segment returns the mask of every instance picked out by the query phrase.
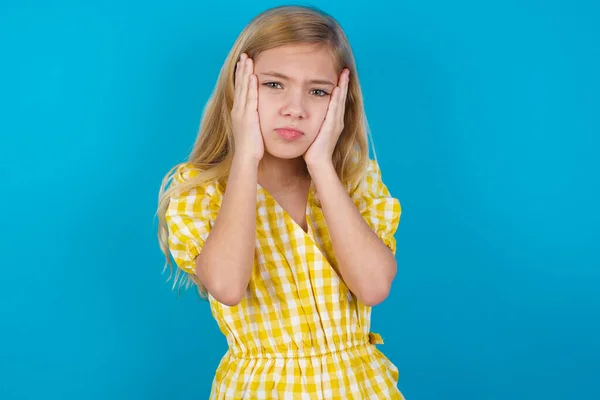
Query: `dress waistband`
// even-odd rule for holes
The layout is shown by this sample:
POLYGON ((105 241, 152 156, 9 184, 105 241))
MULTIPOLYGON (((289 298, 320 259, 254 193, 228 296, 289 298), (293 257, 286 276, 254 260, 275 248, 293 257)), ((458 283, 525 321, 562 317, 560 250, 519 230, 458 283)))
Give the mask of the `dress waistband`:
POLYGON ((367 337, 362 340, 356 340, 344 342, 333 342, 326 346, 310 346, 294 349, 287 348, 283 349, 268 348, 264 347, 244 348, 238 345, 230 346, 228 352, 233 358, 242 359, 250 359, 259 358, 263 359, 286 358, 306 358, 324 356, 334 353, 348 351, 356 348, 379 344, 384 344, 382 337, 376 333, 370 333, 367 337))

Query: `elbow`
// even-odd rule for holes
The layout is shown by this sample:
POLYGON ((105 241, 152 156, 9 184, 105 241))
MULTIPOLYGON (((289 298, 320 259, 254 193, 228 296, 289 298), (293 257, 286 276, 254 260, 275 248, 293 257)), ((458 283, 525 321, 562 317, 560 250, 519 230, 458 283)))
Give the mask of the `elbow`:
POLYGON ((390 267, 385 269, 387 272, 378 278, 373 279, 364 285, 359 292, 361 294, 356 296, 364 305, 373 307, 383 302, 388 297, 391 290, 392 283, 395 277, 396 271, 396 263, 394 258, 393 263, 390 263, 390 267))
POLYGON ((236 306, 243 300, 244 296, 231 291, 229 293, 225 291, 226 292, 220 293, 214 293, 216 294, 211 293, 212 297, 213 297, 220 303, 227 306, 232 307, 236 306))
POLYGON ((363 291, 360 296, 357 296, 358 300, 360 300, 365 306, 373 307, 382 303, 388 296, 390 292, 390 285, 385 285, 381 287, 375 287, 368 290, 363 291))
POLYGON ((236 306, 242 301, 245 296, 245 290, 241 290, 241 285, 236 285, 235 283, 226 281, 220 282, 210 282, 210 284, 206 285, 206 289, 215 300, 224 305, 231 307, 236 306))
POLYGON ((215 300, 224 305, 231 307, 238 305, 242 301, 246 294, 246 290, 249 282, 242 283, 242 279, 235 279, 230 276, 225 276, 222 274, 215 274, 213 269, 204 268, 206 261, 202 260, 200 256, 196 260, 196 275, 207 291, 215 300))

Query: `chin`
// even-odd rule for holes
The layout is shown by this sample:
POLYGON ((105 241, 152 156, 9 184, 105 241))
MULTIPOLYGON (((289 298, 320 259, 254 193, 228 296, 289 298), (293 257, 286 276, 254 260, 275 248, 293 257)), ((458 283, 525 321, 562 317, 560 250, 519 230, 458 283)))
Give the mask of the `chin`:
POLYGON ((265 148, 266 152, 270 155, 276 158, 283 159, 296 159, 303 156, 307 150, 306 146, 301 145, 300 143, 296 144, 292 143, 284 144, 286 143, 266 143, 265 148))
POLYGON ((307 151, 311 141, 309 136, 304 136, 297 139, 289 141, 282 138, 274 131, 269 135, 263 135, 263 139, 265 144, 265 150, 273 157, 287 160, 296 159, 303 156, 307 151))
POLYGON ((301 157, 306 153, 306 149, 302 148, 294 148, 293 146, 287 147, 280 146, 274 145, 276 146, 270 146, 265 146, 265 151, 275 158, 279 158, 283 160, 292 160, 301 157))

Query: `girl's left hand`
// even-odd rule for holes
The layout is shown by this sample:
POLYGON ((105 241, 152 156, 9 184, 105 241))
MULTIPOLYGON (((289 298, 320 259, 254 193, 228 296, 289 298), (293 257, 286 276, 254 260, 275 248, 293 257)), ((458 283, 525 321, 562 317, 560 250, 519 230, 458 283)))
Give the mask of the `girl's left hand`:
POLYGON ((311 168, 331 164, 334 150, 344 126, 344 118, 349 78, 349 71, 346 67, 340 75, 337 86, 333 89, 326 116, 317 136, 304 155, 304 159, 308 167, 311 168))

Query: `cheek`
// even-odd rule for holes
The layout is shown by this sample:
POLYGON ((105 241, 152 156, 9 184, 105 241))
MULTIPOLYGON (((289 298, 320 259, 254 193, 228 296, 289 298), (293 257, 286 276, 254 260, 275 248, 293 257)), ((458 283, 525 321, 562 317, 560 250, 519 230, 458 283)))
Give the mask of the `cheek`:
POLYGON ((329 103, 325 101, 322 101, 315 107, 316 109, 314 113, 315 117, 319 120, 320 123, 322 123, 326 116, 328 108, 329 103))
POLYGON ((266 124, 272 119, 273 109, 274 111, 274 106, 273 102, 269 100, 267 96, 258 97, 258 102, 257 109, 261 125, 266 124))
POLYGON ((320 102, 315 104, 314 104, 311 111, 312 122, 315 126, 316 124, 316 129, 318 130, 322 124, 326 116, 328 107, 328 103, 326 102, 320 102))

